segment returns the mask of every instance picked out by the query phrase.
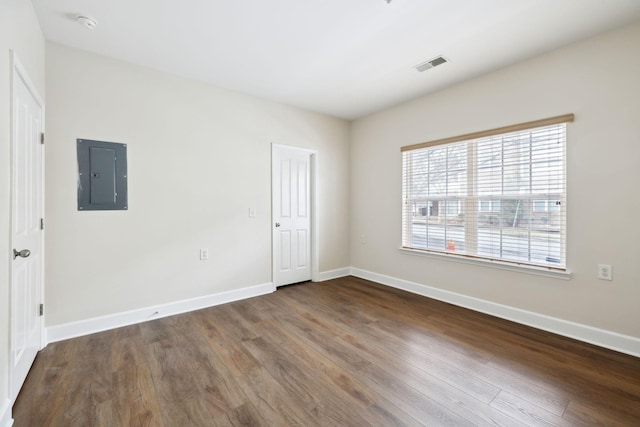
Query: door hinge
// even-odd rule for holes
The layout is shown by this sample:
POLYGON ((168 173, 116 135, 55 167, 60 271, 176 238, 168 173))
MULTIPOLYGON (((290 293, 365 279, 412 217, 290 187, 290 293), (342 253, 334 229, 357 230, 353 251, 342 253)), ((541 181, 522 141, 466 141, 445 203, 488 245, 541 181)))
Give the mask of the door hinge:
POLYGON ((43 133, 41 133, 40 142, 42 144, 46 143, 45 142, 45 134, 43 133))
POLYGON ((40 229, 43 230, 44 230, 44 218, 41 218, 40 221, 40 229))
POLYGON ((44 307, 43 304, 39 304, 39 315, 42 316, 43 316, 44 311, 44 307))

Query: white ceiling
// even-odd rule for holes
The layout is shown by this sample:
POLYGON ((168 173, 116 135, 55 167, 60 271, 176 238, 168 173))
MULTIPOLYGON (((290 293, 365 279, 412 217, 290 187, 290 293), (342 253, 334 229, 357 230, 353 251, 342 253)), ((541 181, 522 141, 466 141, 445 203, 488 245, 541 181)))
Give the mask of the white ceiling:
POLYGON ((32 0, 47 40, 183 76, 240 92, 348 119, 354 119, 567 44, 640 19, 640 0, 392 0, 390 4, 381 0, 32 0), (451 61, 421 74, 412 67, 438 55, 443 55, 451 61), (74 20, 78 14, 91 15, 100 23, 95 30, 85 29, 74 20))

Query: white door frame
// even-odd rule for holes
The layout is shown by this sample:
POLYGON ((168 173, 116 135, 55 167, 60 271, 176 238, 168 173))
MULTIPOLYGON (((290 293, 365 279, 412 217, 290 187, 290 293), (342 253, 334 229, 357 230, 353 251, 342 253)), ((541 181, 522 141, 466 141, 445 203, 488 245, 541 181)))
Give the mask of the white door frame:
MULTIPOLYGON (((13 251, 13 232, 14 210, 13 202, 14 198, 13 194, 14 188, 14 152, 16 143, 15 138, 15 121, 14 106, 15 106, 14 91, 17 79, 23 80, 22 81, 40 107, 41 113, 42 132, 44 133, 45 129, 45 105, 34 84, 14 51, 10 49, 10 60, 11 76, 10 89, 11 93, 10 97, 11 103, 10 111, 11 165, 10 179, 11 193, 11 203, 10 216, 11 232, 9 244, 9 248, 10 258, 8 259, 10 276, 9 279, 9 359, 9 367, 14 366, 13 343, 13 297, 12 293, 13 275, 12 255, 13 251)), ((40 233, 41 247, 41 253, 39 258, 41 263, 40 274, 40 287, 39 291, 40 303, 44 304, 44 242, 44 232, 40 233)), ((42 210, 41 214, 44 219, 44 185, 45 181, 44 176, 45 169, 44 160, 44 151, 42 152, 41 167, 41 194, 42 210)), ((44 325, 44 315, 39 317, 40 337, 40 350, 46 346, 47 340, 44 325)), ((13 396, 14 380, 12 372, 9 372, 8 379, 11 403, 13 405, 17 396, 13 396)))
POLYGON ((311 270, 311 280, 317 283, 319 275, 319 229, 318 212, 319 208, 318 195, 319 194, 318 187, 318 151, 294 146, 271 143, 271 219, 270 223, 272 240, 272 270, 271 281, 274 292, 276 289, 274 274, 277 267, 275 255, 276 251, 275 246, 275 241, 273 237, 273 229, 275 222, 273 200, 274 200, 273 175, 273 152, 274 147, 278 147, 295 150, 309 154, 310 158, 310 208, 311 216, 310 221, 311 235, 310 242, 311 256, 310 254, 311 270))

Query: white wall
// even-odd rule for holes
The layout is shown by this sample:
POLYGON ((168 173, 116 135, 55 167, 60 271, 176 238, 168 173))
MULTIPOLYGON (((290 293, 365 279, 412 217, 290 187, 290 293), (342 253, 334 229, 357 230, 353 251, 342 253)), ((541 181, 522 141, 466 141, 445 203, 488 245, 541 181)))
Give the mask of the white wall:
MULTIPOLYGON (((635 337, 640 337, 640 278, 639 257, 640 167, 640 27, 639 23, 561 49, 358 120, 352 124, 351 143, 351 265, 357 268, 485 300, 635 337), (568 281, 402 254, 397 250, 401 243, 401 146, 559 115, 574 112, 576 121, 568 125, 568 231, 567 264, 574 276, 568 281), (612 264, 614 281, 596 280, 597 263, 612 264), (362 234, 367 235, 367 244, 359 243, 362 234)), ((446 65, 423 74, 427 80, 430 72, 446 72, 446 65)))
POLYGON ((0 307, 0 426, 3 421, 3 406, 8 396, 9 363, 10 269, 10 208, 11 134, 11 116, 10 111, 11 81, 10 49, 14 51, 42 96, 44 95, 45 81, 44 75, 45 43, 31 2, 27 0, 0 0, 0 163, 0 242, 4 242, 0 247, 0 307))
POLYGON ((270 143, 298 146, 318 150, 319 172, 319 268, 321 272, 349 266, 349 163, 349 122, 253 98, 163 73, 54 44, 47 44, 47 66, 46 249, 47 253, 46 274, 47 327, 56 325, 271 282, 270 143), (77 175, 76 138, 128 143, 129 211, 77 212, 77 175), (209 247, 210 261, 198 261, 201 247, 209 247), (257 218, 249 218, 249 207, 256 208, 257 218))

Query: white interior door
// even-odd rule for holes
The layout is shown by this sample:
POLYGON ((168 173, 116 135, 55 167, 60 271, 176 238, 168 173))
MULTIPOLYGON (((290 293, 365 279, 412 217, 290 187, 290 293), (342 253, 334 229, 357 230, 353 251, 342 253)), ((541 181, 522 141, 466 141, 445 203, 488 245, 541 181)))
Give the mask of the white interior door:
POLYGON ((311 178, 310 165, 311 153, 305 150, 274 145, 272 151, 272 158, 273 260, 273 279, 275 287, 305 281, 311 280, 311 178))
POLYGON ((43 213, 43 147, 41 143, 41 136, 43 129, 43 108, 39 97, 35 92, 21 66, 14 58, 13 77, 12 116, 12 235, 11 286, 11 398, 14 402, 41 345, 41 333, 42 325, 39 308, 41 300, 43 277, 43 237, 41 227, 41 220, 43 213))

